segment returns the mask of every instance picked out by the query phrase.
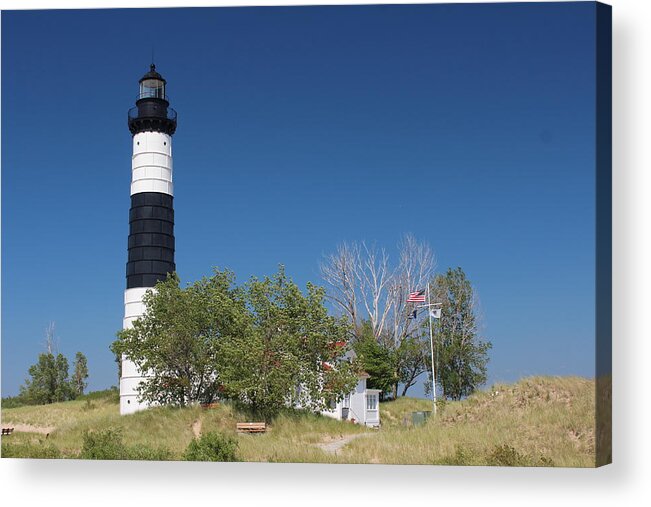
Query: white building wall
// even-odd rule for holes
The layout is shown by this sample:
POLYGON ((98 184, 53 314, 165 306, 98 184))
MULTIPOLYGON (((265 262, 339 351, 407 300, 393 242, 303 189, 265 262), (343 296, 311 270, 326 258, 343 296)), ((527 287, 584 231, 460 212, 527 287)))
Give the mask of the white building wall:
POLYGON ((351 395, 350 405, 349 420, 355 419, 355 422, 359 424, 365 424, 366 420, 365 405, 366 379, 362 377, 359 381, 354 391, 351 395))
POLYGON ((323 410, 319 413, 324 416, 339 420, 341 420, 341 402, 340 402, 336 404, 335 408, 327 410, 323 410))

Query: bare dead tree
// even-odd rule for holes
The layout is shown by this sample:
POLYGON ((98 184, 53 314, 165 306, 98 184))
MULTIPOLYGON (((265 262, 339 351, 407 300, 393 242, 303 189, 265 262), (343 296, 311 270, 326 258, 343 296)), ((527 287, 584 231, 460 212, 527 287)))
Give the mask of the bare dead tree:
POLYGON ((386 251, 378 248, 374 245, 368 246, 365 242, 360 243, 340 243, 335 253, 327 256, 320 266, 321 274, 328 286, 328 297, 341 312, 348 317, 355 330, 359 328, 362 318, 369 318, 375 336, 381 336, 385 333, 391 310, 389 290, 393 283, 393 273, 389 265, 389 257, 386 251))
POLYGON ((45 338, 44 343, 46 350, 48 354, 56 355, 58 351, 55 336, 55 322, 51 321, 47 326, 45 332, 45 338))
MULTIPOLYGON (((434 271, 435 266, 434 253, 427 243, 419 242, 412 234, 406 234, 398 244, 398 263, 392 267, 387 251, 382 248, 364 243, 345 243, 340 245, 334 254, 327 256, 320 266, 322 276, 328 286, 328 297, 341 312, 349 318, 357 336, 363 320, 368 319, 376 339, 384 346, 396 352, 396 376, 404 385, 403 396, 426 367, 422 359, 424 346, 429 350, 429 343, 421 343, 423 320, 410 318, 414 308, 413 303, 407 303, 409 292, 425 289, 434 271)), ((394 397, 398 394, 397 382, 393 389, 394 397)))
POLYGON ((354 330, 358 329, 359 322, 358 303, 357 297, 358 293, 360 261, 359 246, 355 243, 342 243, 337 248, 336 252, 326 257, 320 266, 321 276, 328 285, 328 297, 342 313, 349 318, 354 330))
POLYGON ((435 269, 435 261, 433 252, 429 245, 418 241, 412 234, 406 234, 399 243, 399 261, 396 267, 392 268, 386 250, 363 243, 344 243, 339 245, 336 252, 326 257, 320 266, 322 277, 329 286, 328 297, 350 320, 356 330, 362 318, 369 318, 376 338, 387 337, 393 340, 393 346, 398 346, 403 339, 412 335, 417 330, 419 323, 414 319, 409 319, 413 307, 407 301, 408 294, 413 291, 425 288, 435 269))
POLYGON ((374 245, 370 247, 362 243, 360 262, 360 268, 358 272, 358 281, 360 289, 361 300, 376 337, 383 336, 391 310, 391 303, 389 295, 389 289, 393 283, 394 274, 389 265, 389 257, 384 249, 379 249, 374 245))

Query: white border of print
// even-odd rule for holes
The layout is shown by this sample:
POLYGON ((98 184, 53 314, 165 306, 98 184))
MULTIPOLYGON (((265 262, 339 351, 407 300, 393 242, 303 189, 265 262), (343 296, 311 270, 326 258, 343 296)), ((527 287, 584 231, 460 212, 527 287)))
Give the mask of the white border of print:
MULTIPOLYGON (((649 155, 649 123, 651 76, 648 63, 651 52, 651 31, 648 26, 651 3, 647 0, 613 0, 613 117, 614 161, 613 196, 614 406, 613 465, 598 469, 527 469, 464 467, 275 464, 223 464, 139 462, 89 462, 70 460, 0 460, 1 497, 4 505, 89 505, 103 506, 128 505, 210 504, 229 505, 328 505, 343 502, 364 505, 397 505, 422 501, 424 505, 534 506, 567 505, 640 505, 638 498, 651 498, 649 477, 651 449, 648 427, 651 411, 648 396, 648 359, 651 355, 651 342, 648 338, 648 311, 651 264, 650 216, 651 162, 649 155)), ((0 1, 2 9, 134 7, 133 1, 0 1)), ((196 1, 192 5, 304 5, 310 2, 196 1)), ((137 7, 181 6, 178 1, 138 1, 137 7)), ((389 3, 433 3, 395 0, 389 3)), ((342 4, 347 2, 323 1, 318 4, 342 4)), ((382 3, 359 0, 357 4, 382 3)))

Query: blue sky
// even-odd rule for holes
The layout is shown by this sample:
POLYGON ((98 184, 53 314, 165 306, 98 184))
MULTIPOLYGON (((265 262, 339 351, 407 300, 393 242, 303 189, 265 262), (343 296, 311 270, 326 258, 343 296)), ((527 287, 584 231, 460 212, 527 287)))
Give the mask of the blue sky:
POLYGON ((595 5, 590 3, 452 5, 32 11, 2 12, 2 395, 14 395, 43 346, 45 326, 55 320, 61 351, 71 358, 78 349, 88 355, 91 390, 117 384, 116 366, 108 349, 122 321, 128 222, 131 143, 125 115, 136 99, 138 78, 148 70, 153 46, 157 68, 168 81, 168 95, 180 118, 174 148, 176 267, 183 281, 196 280, 216 266, 232 268, 240 280, 273 273, 281 262, 297 283, 318 282, 318 261, 344 240, 364 240, 387 246, 393 255, 400 236, 409 231, 433 246, 440 270, 461 265, 475 285, 481 301, 484 335, 493 342, 488 382, 515 380, 533 374, 594 376, 595 110, 595 5))

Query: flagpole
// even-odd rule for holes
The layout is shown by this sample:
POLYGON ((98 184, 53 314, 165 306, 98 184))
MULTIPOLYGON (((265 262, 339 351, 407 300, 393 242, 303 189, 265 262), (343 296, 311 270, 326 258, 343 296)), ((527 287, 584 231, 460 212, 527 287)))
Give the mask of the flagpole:
POLYGON ((435 416, 437 411, 436 400, 436 386, 435 373, 434 350, 433 340, 432 317, 431 311, 430 288, 430 284, 428 280, 427 285, 427 294, 428 308, 429 328, 431 351, 432 380, 433 412, 435 416))

